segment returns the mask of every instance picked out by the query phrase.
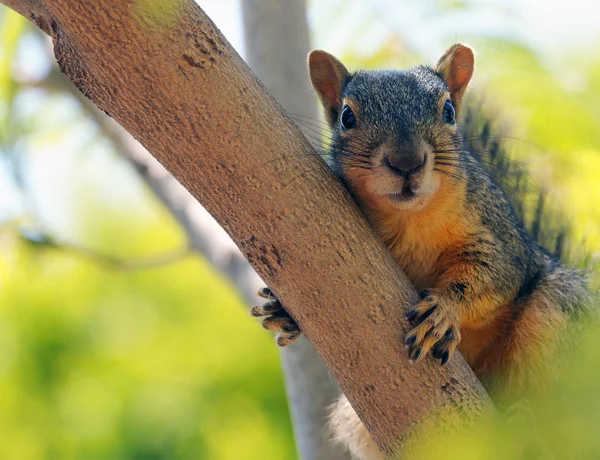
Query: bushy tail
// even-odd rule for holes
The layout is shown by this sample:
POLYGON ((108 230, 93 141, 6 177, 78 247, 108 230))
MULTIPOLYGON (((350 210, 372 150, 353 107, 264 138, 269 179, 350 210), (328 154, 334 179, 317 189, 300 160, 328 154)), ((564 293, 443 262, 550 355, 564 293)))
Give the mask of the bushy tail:
MULTIPOLYGON (((470 103, 465 107, 461 122, 464 147, 478 159, 496 183, 504 191, 516 214, 530 234, 542 248, 564 263, 581 267, 589 266, 591 262, 591 254, 581 254, 581 250, 576 252, 573 244, 573 229, 558 208, 549 205, 547 192, 543 185, 537 184, 523 163, 516 161, 510 147, 516 143, 506 141, 516 139, 502 134, 505 129, 497 118, 489 114, 493 111, 480 101, 470 103)), ((530 145, 532 149, 540 148, 525 140, 519 140, 521 145, 530 145)))

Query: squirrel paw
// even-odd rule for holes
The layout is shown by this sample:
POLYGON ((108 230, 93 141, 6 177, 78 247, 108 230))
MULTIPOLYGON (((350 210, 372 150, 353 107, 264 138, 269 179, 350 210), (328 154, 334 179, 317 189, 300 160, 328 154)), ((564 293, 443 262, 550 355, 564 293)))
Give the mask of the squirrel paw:
POLYGON ((409 349, 409 356, 411 361, 417 361, 430 352, 434 358, 441 360, 442 365, 446 364, 460 341, 460 336, 458 320, 449 308, 444 305, 443 297, 441 297, 430 290, 426 290, 421 293, 421 300, 407 312, 407 318, 414 327, 407 334, 404 341, 405 346, 409 349))
POLYGON ((262 322, 263 327, 278 334, 276 338, 277 344, 282 347, 292 343, 295 339, 299 337, 300 333, 298 326, 295 322, 284 309, 280 302, 276 299, 272 292, 269 288, 265 287, 258 290, 258 295, 269 300, 262 305, 253 307, 250 311, 251 315, 257 317, 265 316, 262 322))

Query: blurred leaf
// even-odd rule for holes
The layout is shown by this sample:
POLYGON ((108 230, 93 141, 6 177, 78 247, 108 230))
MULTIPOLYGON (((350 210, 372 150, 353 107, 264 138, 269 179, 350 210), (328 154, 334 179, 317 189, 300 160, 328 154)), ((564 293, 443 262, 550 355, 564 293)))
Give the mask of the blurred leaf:
POLYGON ((179 16, 184 3, 180 0, 135 0, 134 6, 134 10, 142 21, 147 24, 157 25, 161 28, 166 28, 172 26, 179 16))

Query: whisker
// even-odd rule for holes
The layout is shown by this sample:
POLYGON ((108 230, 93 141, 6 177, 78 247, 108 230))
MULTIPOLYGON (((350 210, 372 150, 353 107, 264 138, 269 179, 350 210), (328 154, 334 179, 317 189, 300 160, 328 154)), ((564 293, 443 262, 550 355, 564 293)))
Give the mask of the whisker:
MULTIPOLYGON (((317 133, 317 130, 320 130, 319 134, 324 131, 332 135, 336 134, 336 131, 324 123, 324 121, 322 125, 317 125, 313 123, 303 120, 295 120, 307 129, 313 132, 313 133, 317 133)), ((366 142, 353 139, 351 142, 362 147, 369 148, 373 147, 366 142)), ((310 117, 305 117, 313 120, 310 117)), ((328 138, 331 139, 331 137, 328 138)))
POLYGON ((450 177, 458 181, 462 181, 466 180, 462 177, 449 171, 437 168, 434 167, 433 170, 450 177))
MULTIPOLYGON (((495 156, 494 154, 490 153, 488 149, 469 149, 468 152, 474 154, 475 157, 479 159, 482 156, 486 156, 493 159, 497 158, 501 162, 505 162, 510 163, 516 166, 526 168, 524 163, 517 160, 514 160, 504 156, 500 158, 495 156)), ((450 149, 446 150, 437 150, 433 152, 435 153, 446 154, 450 153, 451 154, 461 155, 461 153, 455 149, 450 149)))
MULTIPOLYGON (((334 147, 336 155, 343 158, 352 163, 353 166, 357 167, 361 167, 364 169, 371 169, 371 165, 370 156, 367 154, 362 152, 358 152, 351 149, 338 147, 334 147)), ((252 169, 276 162, 288 159, 294 159, 311 156, 313 153, 289 153, 262 163, 253 168, 252 169)), ((330 153, 323 152, 316 150, 315 153, 323 159, 326 160, 330 153)))
POLYGON ((287 188, 289 185, 299 178, 304 176, 305 174, 310 172, 314 170, 311 168, 304 171, 297 175, 291 180, 286 184, 284 184, 283 189, 287 188))
MULTIPOLYGON (((509 175, 513 176, 518 179, 521 178, 527 182, 531 186, 539 190, 539 186, 533 176, 529 172, 526 167, 518 163, 513 163, 505 164, 494 162, 493 159, 477 158, 477 161, 486 167, 490 167, 509 175), (512 170, 509 168, 517 168, 517 170, 512 170)), ((459 159, 441 156, 439 158, 443 160, 457 161, 459 159)))
MULTIPOLYGON (((534 189, 539 190, 541 189, 535 180, 531 176, 521 172, 507 170, 498 165, 491 163, 483 163, 507 175, 504 177, 497 177, 493 171, 490 172, 493 178, 502 182, 512 183, 513 187, 517 187, 521 184, 534 189), (530 181, 527 177, 528 175, 531 180, 530 181)), ((478 172, 478 169, 470 165, 460 163, 454 159, 444 159, 438 160, 436 159, 435 164, 438 164, 448 166, 452 166, 466 170, 464 171, 478 172)))
MULTIPOLYGON (((337 141, 331 138, 328 138, 319 134, 309 131, 309 133, 305 132, 305 136, 310 139, 320 142, 324 146, 329 145, 330 147, 335 146, 339 146, 341 145, 347 147, 346 143, 342 143, 342 141, 337 141), (324 142, 326 138, 328 142, 324 142)), ((356 151, 361 153, 363 148, 365 152, 372 150, 372 146, 365 143, 358 142, 354 141, 349 141, 348 144, 350 144, 354 147, 361 147, 362 149, 356 151)))
MULTIPOLYGON (((343 150, 351 153, 354 155, 366 158, 370 157, 370 150, 366 150, 358 149, 353 146, 343 145, 345 144, 339 143, 334 141, 328 145, 330 151, 335 150, 337 154, 337 152, 343 150)), ((309 134, 304 134, 309 140, 313 140, 317 142, 321 142, 320 140, 309 134)), ((326 145, 322 144, 321 147, 325 150, 326 145)))

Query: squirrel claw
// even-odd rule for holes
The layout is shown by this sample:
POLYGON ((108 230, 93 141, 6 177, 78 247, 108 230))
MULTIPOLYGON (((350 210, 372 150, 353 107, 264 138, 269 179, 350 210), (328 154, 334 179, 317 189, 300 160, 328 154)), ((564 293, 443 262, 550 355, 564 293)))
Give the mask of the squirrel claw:
POLYGON ((409 357, 411 362, 415 362, 418 361, 421 356, 421 349, 419 348, 413 348, 409 353, 409 357))
POLYGON ((255 306, 251 308, 250 313, 253 316, 257 317, 269 315, 274 314, 282 310, 281 304, 276 300, 272 300, 261 305, 255 306))
POLYGON ((259 289, 257 293, 258 296, 264 298, 268 300, 272 300, 276 298, 275 297, 272 292, 269 288, 265 286, 265 287, 259 289))
POLYGON ((263 328, 277 333, 276 342, 279 346, 285 346, 293 342, 301 334, 298 326, 285 310, 269 288, 265 287, 258 290, 258 295, 269 300, 265 303, 254 307, 249 311, 251 315, 257 317, 265 317, 262 322, 263 328))
POLYGON ((421 296, 422 300, 408 311, 407 318, 415 326, 407 334, 404 340, 404 344, 408 349, 410 361, 417 361, 429 353, 436 359, 440 359, 441 365, 445 365, 452 355, 460 341, 460 334, 457 322, 453 315, 449 314, 452 310, 444 308, 443 298, 441 298, 430 290, 425 290, 421 296))
POLYGON ((286 335, 280 334, 276 337, 276 342, 278 346, 283 347, 288 345, 294 341, 299 337, 300 333, 299 330, 297 333, 291 334, 286 335))

